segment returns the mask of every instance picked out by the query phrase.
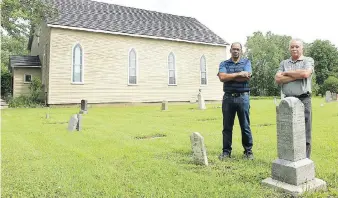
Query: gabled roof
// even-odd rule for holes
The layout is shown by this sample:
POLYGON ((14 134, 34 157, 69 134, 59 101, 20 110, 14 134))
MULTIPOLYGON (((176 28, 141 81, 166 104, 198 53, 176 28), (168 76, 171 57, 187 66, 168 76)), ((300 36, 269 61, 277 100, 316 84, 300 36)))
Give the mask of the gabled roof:
POLYGON ((12 55, 14 56, 10 56, 10 68, 17 67, 41 67, 41 65, 40 60, 38 56, 24 56, 12 55))
POLYGON ((57 8, 58 12, 58 16, 54 19, 48 19, 47 24, 52 27, 69 28, 73 29, 88 30, 99 32, 137 36, 182 41, 196 43, 200 43, 225 46, 229 44, 209 29, 204 25, 194 18, 169 14, 129 7, 88 0, 45 0, 57 8))

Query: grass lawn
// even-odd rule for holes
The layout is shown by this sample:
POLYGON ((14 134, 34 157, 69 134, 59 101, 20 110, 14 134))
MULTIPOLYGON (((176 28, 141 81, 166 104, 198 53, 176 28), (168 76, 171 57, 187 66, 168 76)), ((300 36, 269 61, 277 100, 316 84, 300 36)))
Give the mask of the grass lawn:
MULTIPOLYGON (((218 160, 222 145, 222 117, 220 104, 207 104, 207 110, 203 111, 197 109, 197 104, 169 104, 169 110, 165 112, 160 111, 160 104, 143 106, 117 106, 89 108, 89 113, 83 116, 82 132, 67 132, 67 122, 72 114, 78 112, 79 108, 50 108, 50 119, 45 118, 46 109, 2 109, 1 144, 2 197, 237 197, 282 197, 286 195, 261 185, 262 180, 271 176, 271 163, 277 158, 276 137, 276 117, 275 108, 272 98, 264 100, 251 100, 251 125, 253 134, 255 161, 247 161, 242 158, 241 134, 237 118, 235 119, 232 160, 222 162, 218 160), (204 137, 209 163, 208 168, 192 164, 190 136, 193 132, 198 132, 204 137), (151 136, 164 136, 157 138, 139 138, 151 136)), ((323 107, 319 105, 324 102, 324 98, 313 98, 313 145, 312 158, 316 167, 316 177, 327 181, 328 191, 314 194, 305 194, 304 197, 338 197, 338 103, 325 103, 323 107)))

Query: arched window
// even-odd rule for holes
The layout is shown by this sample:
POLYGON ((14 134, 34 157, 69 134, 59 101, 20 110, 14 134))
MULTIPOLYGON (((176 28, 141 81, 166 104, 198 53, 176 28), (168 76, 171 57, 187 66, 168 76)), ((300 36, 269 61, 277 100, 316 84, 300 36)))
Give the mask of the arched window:
POLYGON ((176 85, 176 73, 175 58, 174 54, 171 52, 168 57, 168 84, 171 85, 176 85))
POLYGON ((201 81, 201 85, 207 85, 207 77, 206 64, 206 60, 204 55, 203 55, 200 60, 200 71, 201 81))
POLYGON ((128 75, 128 83, 131 84, 137 84, 137 64, 136 53, 135 49, 131 49, 129 53, 129 58, 128 75))
POLYGON ((83 83, 83 50, 80 44, 76 44, 73 49, 73 58, 72 75, 72 82, 75 83, 83 83))

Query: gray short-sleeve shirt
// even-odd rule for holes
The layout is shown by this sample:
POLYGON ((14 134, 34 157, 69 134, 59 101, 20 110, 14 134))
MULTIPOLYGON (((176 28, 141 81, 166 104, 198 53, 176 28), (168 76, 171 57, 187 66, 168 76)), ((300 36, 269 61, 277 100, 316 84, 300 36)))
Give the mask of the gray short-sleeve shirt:
MULTIPOLYGON (((310 93, 312 92, 311 88, 312 84, 312 74, 307 78, 303 79, 299 79, 282 85, 282 92, 287 96, 297 96, 308 92, 310 93)), ((278 70, 278 72, 283 72, 301 69, 307 69, 311 68, 313 74, 314 70, 314 62, 313 58, 309 57, 301 56, 298 60, 294 61, 290 58, 286 60, 281 61, 280 66, 278 70)))

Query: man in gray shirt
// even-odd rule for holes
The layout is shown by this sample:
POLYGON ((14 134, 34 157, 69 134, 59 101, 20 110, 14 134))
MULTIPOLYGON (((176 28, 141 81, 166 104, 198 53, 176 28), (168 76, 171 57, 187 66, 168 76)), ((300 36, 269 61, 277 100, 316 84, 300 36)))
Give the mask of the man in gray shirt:
POLYGON ((306 138, 306 150, 307 158, 310 158, 311 150, 311 144, 312 122, 312 116, 311 93, 312 75, 314 71, 314 62, 313 58, 303 56, 303 42, 298 39, 291 39, 289 48, 291 55, 289 59, 281 61, 280 66, 275 76, 275 80, 277 84, 281 85, 283 94, 287 97, 295 97, 299 99, 304 105, 305 120, 306 138))

